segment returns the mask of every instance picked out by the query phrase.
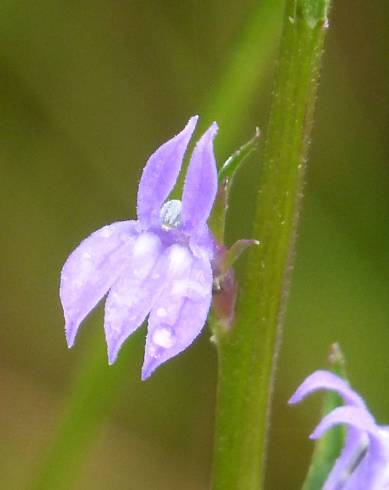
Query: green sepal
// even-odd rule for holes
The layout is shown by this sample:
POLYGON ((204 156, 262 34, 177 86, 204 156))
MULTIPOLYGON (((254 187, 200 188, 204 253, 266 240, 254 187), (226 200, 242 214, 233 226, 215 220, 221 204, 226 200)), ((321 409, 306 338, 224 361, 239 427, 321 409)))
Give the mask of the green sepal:
POLYGON ((226 215, 228 204, 227 200, 228 194, 228 182, 225 180, 219 184, 218 190, 211 214, 208 220, 208 225, 214 236, 218 244, 224 244, 225 232, 225 227, 226 215))
POLYGON ((232 179, 235 173, 240 167, 250 154, 257 149, 258 143, 259 138, 261 134, 259 128, 256 128, 255 134, 248 142, 243 145, 228 158, 225 162, 220 169, 218 173, 218 179, 220 184, 226 181, 231 182, 232 179))
MULTIPOLYGON (((319 439, 316 442, 307 476, 301 490, 322 490, 325 481, 330 471, 339 455, 344 444, 345 434, 345 427, 341 425, 337 425, 329 430, 319 439)), ((345 359, 338 343, 334 343, 331 348, 328 358, 331 371, 340 377, 346 380, 345 359)), ((335 391, 327 391, 324 396, 322 408, 322 416, 326 415, 337 407, 343 405, 343 400, 335 391)))
POLYGON ((225 236, 225 224, 228 205, 229 190, 235 173, 252 152, 257 149, 258 140, 260 136, 260 131, 257 127, 255 134, 248 142, 243 145, 230 156, 221 167, 218 173, 218 177, 219 187, 211 215, 208 221, 209 226, 215 237, 218 243, 223 244, 225 236))
POLYGON ((225 273, 235 262, 242 254, 247 248, 253 245, 259 245, 259 241, 251 239, 242 239, 237 241, 226 251, 225 258, 223 265, 222 273, 225 273))

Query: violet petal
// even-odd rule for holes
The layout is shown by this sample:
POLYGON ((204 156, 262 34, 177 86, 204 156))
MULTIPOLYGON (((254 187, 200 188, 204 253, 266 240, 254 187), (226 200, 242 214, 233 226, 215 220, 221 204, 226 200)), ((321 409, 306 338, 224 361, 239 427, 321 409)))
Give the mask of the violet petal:
POLYGON ((360 451, 361 440, 362 438, 360 430, 351 426, 348 427, 344 445, 341 452, 329 474, 322 490, 335 490, 339 488, 339 483, 344 477, 348 471, 355 463, 360 451))
POLYGON ((385 450, 380 441, 381 440, 370 437, 370 444, 368 449, 362 460, 351 475, 346 481, 342 490, 384 490, 389 488, 388 477, 388 454, 385 455, 385 450))
MULTIPOLYGON (((367 451, 361 462, 360 462, 351 475, 346 476, 345 483, 342 488, 350 490, 361 490, 365 489, 374 490, 381 490, 384 488, 378 482, 382 483, 383 470, 386 466, 388 457, 387 449, 382 439, 379 429, 371 415, 367 410, 353 406, 343 406, 335 409, 323 418, 311 436, 313 438, 321 437, 328 429, 338 424, 345 424, 355 430, 355 437, 353 442, 355 452, 362 448, 360 445, 363 439, 363 436, 367 435, 369 440, 367 451)), ((324 490, 336 490, 339 486, 341 479, 341 472, 336 480, 335 475, 330 474, 323 489, 324 490)), ((340 458, 344 458, 344 467, 351 469, 353 460, 346 460, 343 452, 340 458)))
POLYGON ((346 403, 357 406, 365 407, 365 404, 361 397, 348 385, 348 383, 337 376, 328 371, 318 370, 306 378, 293 395, 289 401, 290 404, 294 404, 299 402, 308 395, 316 391, 324 389, 336 391, 343 398, 346 403))
POLYGON ((345 424, 350 425, 359 430, 371 434, 376 434, 377 430, 377 427, 374 420, 367 410, 359 407, 351 406, 342 406, 334 409, 322 419, 310 436, 311 439, 316 439, 322 436, 327 430, 336 425, 341 424, 345 424))
POLYGON ((182 198, 182 219, 183 227, 187 230, 193 230, 202 227, 206 222, 210 213, 216 196, 217 188, 217 171, 213 147, 213 141, 218 129, 217 123, 213 123, 200 139, 196 145, 192 155, 186 176, 185 181, 182 198))
POLYGON ((164 267, 161 266, 163 248, 159 237, 152 233, 141 233, 134 244, 131 260, 111 289, 106 302, 104 326, 108 352, 109 364, 113 364, 124 341, 142 324, 149 312, 163 282, 164 267))
POLYGON ((177 179, 182 163, 183 157, 196 125, 198 116, 193 116, 189 121, 183 130, 177 135, 159 147, 149 158, 143 171, 138 189, 137 202, 137 213, 139 221, 146 227, 159 225, 160 221, 159 213, 162 205, 170 193, 177 179))
POLYGON ((122 221, 105 226, 93 233, 87 238, 73 251, 64 264, 61 274, 60 295, 65 317, 65 329, 68 346, 72 347, 80 324, 88 314, 99 302, 119 276, 130 259, 132 248, 137 231, 137 221, 122 221))
POLYGON ((212 273, 210 264, 207 258, 198 258, 191 256, 188 248, 186 258, 181 259, 183 265, 180 270, 170 271, 167 285, 153 307, 149 319, 142 376, 143 380, 149 377, 156 368, 188 347, 200 333, 205 323, 210 306, 212 290, 212 273))

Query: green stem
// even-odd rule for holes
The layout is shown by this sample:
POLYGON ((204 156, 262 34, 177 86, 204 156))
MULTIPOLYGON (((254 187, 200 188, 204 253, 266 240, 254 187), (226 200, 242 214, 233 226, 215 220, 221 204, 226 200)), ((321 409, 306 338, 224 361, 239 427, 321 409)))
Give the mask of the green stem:
POLYGON ((234 328, 218 337, 219 369, 213 483, 213 490, 247 490, 263 488, 267 430, 269 425, 270 405, 278 346, 280 341, 283 315, 293 257, 296 231, 306 163, 306 159, 327 17, 329 0, 288 0, 282 37, 278 75, 276 82, 261 167, 252 237, 260 240, 260 245, 249 252, 245 273, 240 283, 240 291, 234 328))

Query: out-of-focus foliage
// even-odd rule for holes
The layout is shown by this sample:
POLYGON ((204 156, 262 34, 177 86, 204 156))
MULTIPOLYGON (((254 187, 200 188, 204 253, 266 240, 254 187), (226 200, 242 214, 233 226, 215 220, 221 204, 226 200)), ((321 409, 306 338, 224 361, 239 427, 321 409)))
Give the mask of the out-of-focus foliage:
MULTIPOLYGON (((67 255, 81 239, 103 224, 134 216, 137 184, 146 156, 182 126, 189 116, 204 110, 206 118, 220 121, 219 163, 251 136, 256 125, 264 129, 274 69, 274 44, 283 18, 275 23, 266 1, 262 0, 263 23, 255 22, 255 29, 263 29, 268 39, 239 60, 240 71, 230 65, 234 54, 251 35, 250 27, 258 2, 251 0, 240 2, 150 2, 38 0, 34 2, 4 0, 0 9, 0 129, 1 207, 0 382, 1 481, 10 489, 25 488, 41 461, 77 383, 77 375, 97 342, 103 351, 102 309, 86 321, 74 350, 67 352, 58 295, 59 271, 67 255), (246 78, 252 80, 245 90, 252 98, 241 98, 246 78), (225 101, 214 100, 221 86, 225 101), (251 73, 259 65, 262 73, 251 73)), ((388 111, 388 11, 385 0, 357 1, 352 5, 335 0, 320 88, 296 263, 275 394, 267 489, 299 489, 306 472, 311 445, 306 438, 317 419, 317 406, 308 403, 299 411, 288 408, 285 401, 307 374, 324 365, 328 346, 337 339, 345 349, 351 382, 364 396, 380 423, 389 423, 389 398, 385 392, 389 346, 388 257, 389 228, 388 111)), ((207 489, 210 464, 216 358, 206 332, 193 348, 161 369, 147 383, 139 383, 143 335, 137 335, 127 343, 119 363, 121 380, 109 417, 95 433, 73 488, 207 489)), ((232 193, 228 227, 229 242, 248 234, 260 150, 238 175, 232 193)), ((85 400, 81 419, 99 413, 85 400)), ((109 369, 101 352, 101 370, 109 369)))

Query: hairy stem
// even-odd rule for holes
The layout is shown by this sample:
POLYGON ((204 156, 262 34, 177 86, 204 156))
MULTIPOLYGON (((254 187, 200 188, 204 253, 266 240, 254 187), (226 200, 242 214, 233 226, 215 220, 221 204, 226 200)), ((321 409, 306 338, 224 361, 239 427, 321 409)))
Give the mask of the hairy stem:
POLYGON ((283 315, 293 259, 296 230, 301 200, 308 145, 324 38, 327 24, 328 0, 288 0, 281 43, 278 73, 273 96, 271 113, 265 137, 265 144, 261 166, 252 236, 260 241, 260 245, 249 252, 245 274, 241 281, 236 320, 232 330, 218 336, 219 367, 213 483, 213 490, 256 490, 263 488, 267 430, 269 425, 270 403, 278 348, 281 336, 283 315))

